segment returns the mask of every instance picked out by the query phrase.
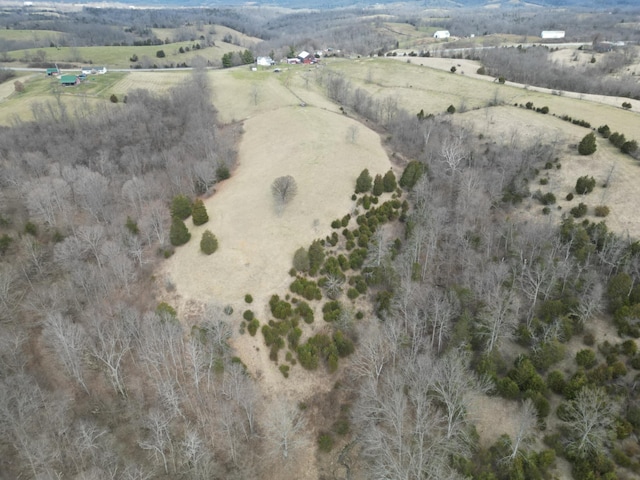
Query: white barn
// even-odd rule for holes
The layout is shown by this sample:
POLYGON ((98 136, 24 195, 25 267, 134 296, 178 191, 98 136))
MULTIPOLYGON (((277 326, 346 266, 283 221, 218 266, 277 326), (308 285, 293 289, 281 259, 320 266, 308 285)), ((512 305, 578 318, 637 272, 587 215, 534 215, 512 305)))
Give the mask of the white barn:
POLYGON ((542 31, 541 34, 541 38, 544 39, 561 39, 565 37, 565 31, 542 31))
POLYGON ((444 38, 448 38, 450 37, 450 33, 448 30, 445 30, 441 31, 436 31, 433 36, 435 38, 440 39, 444 38))

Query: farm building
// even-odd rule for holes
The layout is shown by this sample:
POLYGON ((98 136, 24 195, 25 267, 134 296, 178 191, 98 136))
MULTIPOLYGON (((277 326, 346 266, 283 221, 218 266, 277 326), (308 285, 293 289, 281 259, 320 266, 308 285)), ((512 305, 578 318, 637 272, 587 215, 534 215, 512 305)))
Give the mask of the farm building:
POLYGON ((311 57, 310 53, 306 51, 303 51, 298 54, 297 59, 298 59, 300 63, 309 63, 311 59, 311 57))
POLYGON ((447 30, 444 30, 440 31, 436 31, 433 36, 435 38, 440 39, 445 38, 449 38, 450 36, 450 32, 447 30))
POLYGON ((80 82, 79 78, 75 75, 62 75, 60 78, 60 84, 64 86, 71 86, 79 84, 80 82))
POLYGON ((541 38, 544 39, 561 39, 565 37, 565 31, 542 31, 541 34, 541 38))
POLYGON ((258 56, 256 60, 256 64, 259 66, 271 66, 275 64, 275 62, 271 57, 267 56, 258 56))
POLYGON ((92 72, 92 67, 88 66, 90 67, 82 67, 81 72, 82 74, 86 75, 90 75, 92 72))
POLYGON ((56 67, 54 68, 47 68, 46 71, 46 75, 49 76, 56 76, 60 74, 60 72, 58 68, 56 67))

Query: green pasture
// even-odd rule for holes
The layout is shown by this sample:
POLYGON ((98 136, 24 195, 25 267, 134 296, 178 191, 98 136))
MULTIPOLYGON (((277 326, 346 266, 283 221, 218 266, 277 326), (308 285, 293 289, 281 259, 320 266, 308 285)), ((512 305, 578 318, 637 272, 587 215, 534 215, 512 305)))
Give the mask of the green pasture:
POLYGON ((72 110, 77 106, 88 104, 92 105, 103 104, 112 104, 109 100, 112 93, 116 93, 113 87, 125 77, 126 73, 111 72, 103 75, 92 75, 79 85, 66 87, 60 85, 58 78, 47 77, 43 74, 32 74, 20 78, 24 85, 24 91, 20 93, 13 91, 0 101, 0 124, 5 125, 9 124, 16 118, 27 120, 31 119, 34 105, 61 102, 72 110))
POLYGON ((196 56, 201 56, 207 60, 220 62, 223 55, 228 52, 245 50, 240 47, 217 41, 216 46, 195 50, 191 47, 196 43, 188 41, 156 46, 105 46, 83 47, 57 47, 27 49, 8 52, 7 55, 17 61, 27 62, 36 57, 40 51, 44 51, 46 62, 72 63, 80 65, 88 64, 97 65, 104 65, 110 68, 129 68, 133 63, 131 59, 135 54, 140 62, 146 56, 150 64, 155 64, 159 67, 169 64, 189 63, 196 56), (158 58, 156 53, 161 50, 165 52, 165 58, 158 58), (182 53, 178 52, 181 47, 184 49, 189 48, 189 52, 182 53))
POLYGON ((0 40, 25 41, 33 41, 35 47, 49 46, 49 41, 54 41, 64 36, 64 33, 52 30, 24 30, 0 29, 0 40))

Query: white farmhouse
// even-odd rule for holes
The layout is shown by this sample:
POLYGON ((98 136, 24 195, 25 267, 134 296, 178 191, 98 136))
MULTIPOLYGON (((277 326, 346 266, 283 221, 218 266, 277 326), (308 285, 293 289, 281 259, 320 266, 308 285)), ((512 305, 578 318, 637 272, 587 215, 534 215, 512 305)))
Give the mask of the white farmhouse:
POLYGON ((440 39, 445 38, 449 38, 450 36, 450 32, 447 30, 444 30, 440 31, 436 31, 433 36, 435 38, 440 39))
POLYGON ((274 60, 269 56, 261 56, 257 57, 256 62, 258 66, 267 66, 265 67, 271 66, 275 64, 274 60))
POLYGON ((541 34, 541 38, 544 39, 561 39, 565 37, 565 31, 542 31, 541 34))

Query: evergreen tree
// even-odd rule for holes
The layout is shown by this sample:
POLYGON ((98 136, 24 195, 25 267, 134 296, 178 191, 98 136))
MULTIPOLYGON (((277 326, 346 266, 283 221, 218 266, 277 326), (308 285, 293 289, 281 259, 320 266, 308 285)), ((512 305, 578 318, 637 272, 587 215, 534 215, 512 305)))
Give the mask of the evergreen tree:
POLYGON ((368 170, 369 169, 364 169, 359 176, 356 181, 356 186, 355 193, 365 193, 371 190, 372 184, 372 178, 368 170))
POLYGON ((192 210, 193 223, 197 226, 202 225, 208 221, 209 219, 206 209, 205 205, 201 199, 196 199, 193 205, 192 210))
POLYGON ((217 250, 218 246, 218 241, 214 234, 210 230, 205 230, 202 235, 200 243, 200 248, 202 252, 208 255, 213 254, 217 250))
POLYGON ((171 213, 172 217, 176 217, 182 220, 184 220, 190 216, 192 212, 191 202, 187 196, 179 194, 175 196, 172 201, 171 208, 171 213))
POLYGON ((589 133, 583 138, 578 147, 578 152, 582 155, 590 155, 594 153, 597 148, 595 135, 593 133, 589 133))
POLYGON ((222 57, 222 64, 223 68, 228 68, 233 66, 233 52, 227 52, 229 53, 225 53, 222 57))
POLYGON ((402 187, 411 190, 425 171, 425 165, 420 162, 416 160, 412 160, 406 167, 400 179, 399 184, 402 187))
POLYGON ((626 141, 620 148, 622 152, 627 154, 631 154, 635 153, 638 149, 638 145, 637 141, 633 140, 629 140, 631 141, 626 141))
POLYGON ((241 55, 242 62, 245 64, 250 64, 254 62, 254 57, 251 51, 247 50, 245 50, 241 55))
POLYGON ((380 196, 384 191, 384 187, 382 175, 377 174, 374 180, 373 189, 373 194, 376 196, 380 196))
POLYGON ((182 245, 186 243, 191 239, 191 235, 186 226, 183 220, 179 218, 174 216, 172 220, 172 223, 170 231, 170 241, 173 246, 178 246, 182 245))
POLYGON ((385 192, 392 192, 396 190, 397 186, 396 178, 395 175, 392 170, 390 170, 384 175, 383 180, 383 187, 385 192))

